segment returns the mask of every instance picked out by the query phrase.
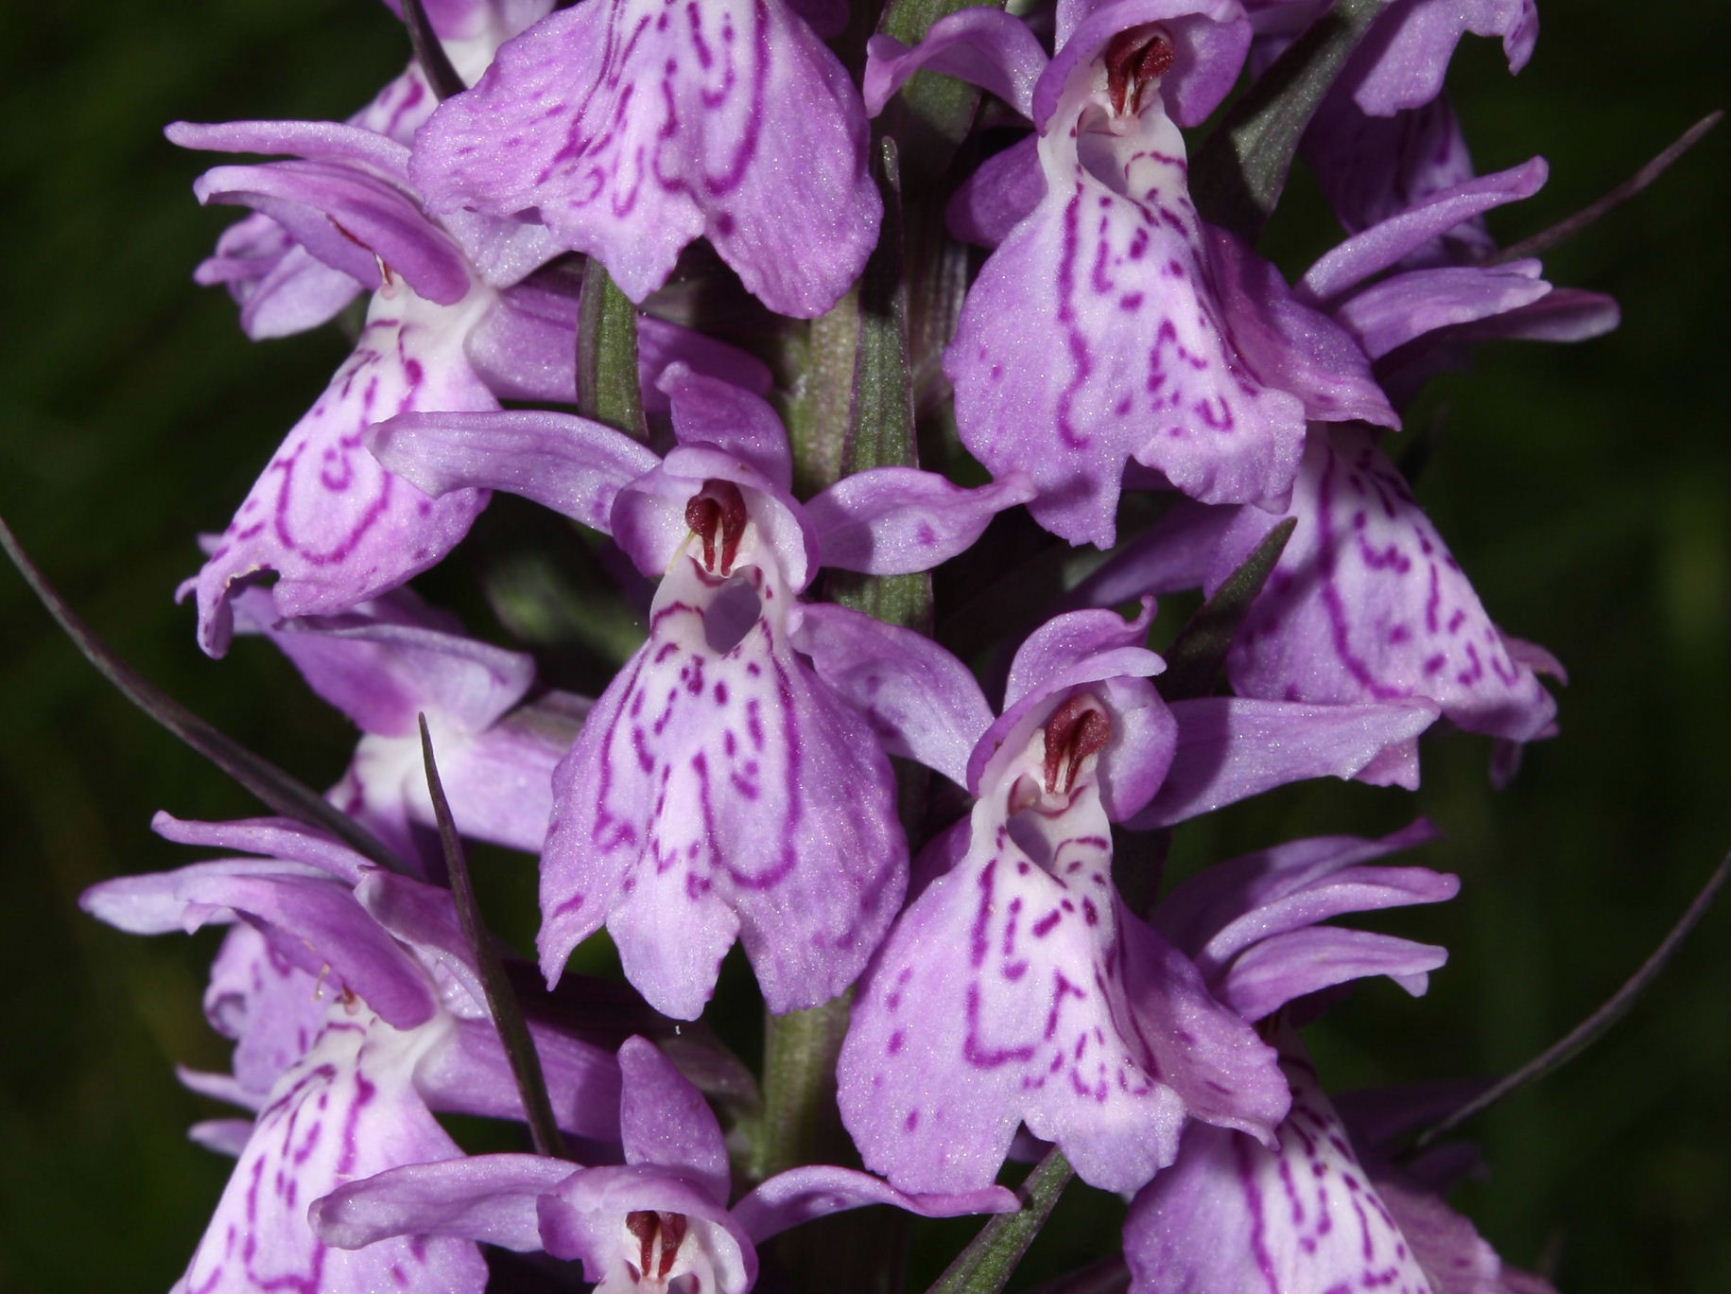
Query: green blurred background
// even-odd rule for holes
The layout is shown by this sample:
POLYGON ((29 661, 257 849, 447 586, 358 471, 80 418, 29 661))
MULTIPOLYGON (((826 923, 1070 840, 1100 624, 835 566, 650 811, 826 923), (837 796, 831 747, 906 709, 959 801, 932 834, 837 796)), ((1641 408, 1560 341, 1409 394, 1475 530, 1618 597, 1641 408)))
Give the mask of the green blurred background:
MULTIPOLYGON (((1504 345, 1431 397, 1447 426, 1419 492, 1504 627, 1550 646, 1570 668, 1561 740, 1535 747, 1513 788, 1493 795, 1484 776, 1485 743, 1455 736, 1429 744, 1420 804, 1448 833, 1422 860, 1466 878, 1456 904, 1382 924, 1451 947, 1455 959, 1416 1005, 1382 984, 1358 994, 1313 1039, 1327 1078, 1338 1087, 1508 1070, 1577 1022, 1646 956, 1731 840, 1727 724, 1727 134, 1723 127, 1649 194, 1546 260, 1550 279, 1614 293, 1625 306, 1622 332, 1576 348, 1504 345)), ((9 5, 0 10, 3 338, 0 356, 0 509, 85 617, 143 671, 232 734, 318 785, 335 779, 352 736, 264 649, 244 646, 219 665, 202 658, 171 590, 198 565, 194 533, 220 529, 286 428, 312 400, 347 349, 335 330, 258 346, 244 341, 225 294, 193 287, 189 271, 233 213, 197 210, 187 186, 205 163, 163 142, 166 120, 345 116, 404 61, 402 33, 382 6, 359 0, 147 0, 132 4, 9 5)), ((223 1112, 177 1086, 173 1065, 222 1068, 227 1052, 197 1011, 214 938, 132 940, 79 915, 74 897, 97 879, 190 861, 147 831, 155 808, 205 819, 253 812, 248 800, 105 688, 5 571, 0 571, 0 804, 6 874, 0 959, 0 1289, 116 1290, 167 1286, 179 1272, 227 1176, 227 1163, 185 1141, 185 1125, 223 1112)), ((1722 902, 1636 1015, 1569 1069, 1477 1122, 1492 1174, 1457 1197, 1512 1262, 1550 1262, 1564 1291, 1731 1290, 1729 903, 1722 902)), ((1553 162, 1548 190, 1492 222, 1506 242, 1550 222, 1616 183, 1697 117, 1725 103, 1726 5, 1549 4, 1533 65, 1510 80, 1486 41, 1469 41, 1450 81, 1484 171, 1542 152, 1553 162)), ((1301 831, 1374 831, 1408 819, 1410 798, 1345 786, 1296 788, 1183 833, 1180 864, 1264 845, 1301 831)), ((1278 246, 1315 249, 1321 227, 1296 219, 1278 246)))

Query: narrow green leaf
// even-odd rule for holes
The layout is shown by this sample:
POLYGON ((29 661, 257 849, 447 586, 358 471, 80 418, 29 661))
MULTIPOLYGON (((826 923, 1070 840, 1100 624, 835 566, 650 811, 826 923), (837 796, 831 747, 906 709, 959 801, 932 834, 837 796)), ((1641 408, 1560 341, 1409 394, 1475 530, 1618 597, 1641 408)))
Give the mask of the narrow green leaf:
POLYGON ((424 713, 418 717, 425 774, 440 836, 449 881, 461 928, 475 960, 483 992, 516 1084, 535 1151, 545 1157, 570 1158, 552 1108, 541 1064, 514 990, 481 915, 454 820, 438 774, 431 737, 424 713))
POLYGON ((580 304, 576 368, 579 412, 584 416, 616 428, 646 443, 648 438, 638 369, 637 308, 613 281, 599 258, 589 257, 585 263, 580 304))
POLYGON ((137 673, 78 617, 28 556, 4 520, 0 518, 0 544, 43 605, 87 660, 133 704, 276 812, 334 836, 364 856, 394 871, 403 864, 373 835, 290 774, 226 736, 137 673))
POLYGON ((1168 701, 1209 695, 1214 689, 1226 655, 1248 611, 1276 565, 1298 522, 1291 516, 1276 525, 1206 603, 1193 614, 1165 655, 1167 670, 1157 681, 1161 695, 1168 701))
POLYGON ((930 1288, 927 1294, 995 1294, 1002 1290, 1075 1173, 1060 1150, 1053 1148, 1026 1177, 1018 1192, 1023 1202, 1019 1212, 994 1216, 930 1288))
POLYGON ((447 55, 427 14, 422 0, 403 0, 402 11, 415 58, 437 98, 443 100, 468 88, 447 55))
POLYGON ((1204 218, 1253 244, 1278 201, 1301 136, 1348 59, 1385 6, 1385 0, 1338 0, 1234 103, 1193 160, 1190 173, 1192 197, 1204 218))
MULTIPOLYGON (((918 466, 908 346, 907 288, 904 273, 899 156, 894 139, 879 139, 873 168, 884 200, 885 216, 879 240, 858 285, 859 318, 849 423, 842 461, 843 475, 887 465, 918 466)), ((835 601, 893 624, 929 631, 932 611, 930 579, 926 572, 873 578, 836 573, 827 586, 835 601)))
POLYGON ((1731 852, 1717 865, 1688 907, 1650 956, 1620 988, 1575 1029, 1513 1073, 1494 1084, 1433 1125, 1418 1133, 1400 1158, 1410 1158, 1519 1089, 1552 1073, 1589 1047, 1625 1015, 1654 982, 1704 916, 1731 875, 1731 852))

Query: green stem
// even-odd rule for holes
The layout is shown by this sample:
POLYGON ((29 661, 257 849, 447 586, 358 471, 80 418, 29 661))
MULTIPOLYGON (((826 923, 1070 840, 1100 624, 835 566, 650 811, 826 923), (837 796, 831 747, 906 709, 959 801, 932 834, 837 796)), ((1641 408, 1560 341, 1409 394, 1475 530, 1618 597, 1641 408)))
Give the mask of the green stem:
POLYGON ((994 1216, 930 1288, 927 1294, 995 1294, 1002 1290, 1075 1173, 1065 1156, 1055 1146, 1025 1179, 1019 1191, 1023 1207, 1016 1213, 994 1216))
POLYGON ((638 365, 637 308, 616 285, 599 259, 591 256, 585 264, 580 306, 576 367, 579 411, 586 417, 608 424, 646 443, 648 436, 642 403, 638 365))

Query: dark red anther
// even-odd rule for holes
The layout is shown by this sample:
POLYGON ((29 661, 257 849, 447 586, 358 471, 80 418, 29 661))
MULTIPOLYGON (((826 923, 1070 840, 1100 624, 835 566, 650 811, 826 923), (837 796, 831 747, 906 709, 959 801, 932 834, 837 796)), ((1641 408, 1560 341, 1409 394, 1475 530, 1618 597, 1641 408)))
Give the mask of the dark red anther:
POLYGON ((1111 737, 1111 722, 1093 697, 1085 693, 1071 695, 1045 723, 1044 782, 1048 793, 1061 794, 1069 790, 1084 760, 1105 748, 1111 737))
POLYGON ((633 1278, 637 1280, 647 1277, 664 1282, 677 1260, 679 1249, 689 1229, 688 1217, 680 1213, 640 1210, 628 1213, 625 1220, 626 1228, 639 1242, 639 1260, 633 1278))
POLYGON ((1109 97, 1115 114, 1140 111, 1142 96, 1146 89, 1172 66, 1176 53, 1164 31, 1135 28, 1118 34, 1109 44, 1103 58, 1107 74, 1109 97))
POLYGON ((739 488, 731 482, 708 480, 700 493, 692 497, 686 507, 685 516, 688 526, 702 541, 704 568, 724 576, 730 574, 749 517, 739 488))

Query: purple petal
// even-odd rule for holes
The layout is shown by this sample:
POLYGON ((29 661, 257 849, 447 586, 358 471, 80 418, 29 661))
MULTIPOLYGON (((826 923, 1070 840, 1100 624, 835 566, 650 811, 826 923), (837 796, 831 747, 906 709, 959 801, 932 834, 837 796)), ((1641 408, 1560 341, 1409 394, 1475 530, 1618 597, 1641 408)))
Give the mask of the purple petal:
POLYGON ((254 1127, 248 1120, 232 1119, 202 1121, 187 1128, 187 1138, 206 1149, 231 1157, 238 1157, 243 1151, 254 1127))
MULTIPOLYGON (((1548 730, 1557 708, 1530 666, 1513 655, 1445 544, 1374 440, 1362 430, 1337 429, 1313 436, 1289 510, 1299 522, 1262 594, 1254 604, 1228 658, 1228 676, 1239 695, 1344 704, 1417 698, 1433 700, 1457 727, 1515 741, 1533 740, 1548 730)), ((1247 531, 1224 546, 1218 580, 1262 520, 1246 517, 1247 531)))
POLYGON ((935 22, 919 45, 911 50, 893 37, 877 36, 869 40, 862 89, 867 110, 874 118, 902 85, 921 68, 953 76, 989 91, 1025 117, 1032 118, 1033 87, 1049 61, 1038 39, 1023 20, 993 8, 962 9, 935 22))
POLYGON ((1032 117, 1044 132, 1063 94, 1075 84, 1074 72, 1100 57, 1107 43, 1118 34, 1140 25, 1159 22, 1173 48, 1174 64, 1161 80, 1161 92, 1171 106, 1172 118, 1184 127, 1197 125, 1207 118, 1231 90, 1248 51, 1252 31, 1238 0, 1108 0, 1104 3, 1081 0, 1059 5, 1058 26, 1059 53, 1036 86, 1032 117))
POLYGON ((348 847, 297 821, 284 818, 263 818, 214 823, 178 819, 161 811, 152 818, 151 830, 168 841, 214 850, 237 851, 261 855, 269 859, 304 864, 353 884, 374 867, 348 847))
POLYGON ((538 411, 512 411, 459 414, 436 412, 407 414, 378 423, 366 437, 373 454, 385 468, 434 498, 498 489, 521 495, 605 533, 609 531, 613 501, 622 487, 660 464, 654 453, 621 432, 575 415, 538 411))
POLYGON ((262 165, 216 167, 196 180, 193 190, 202 204, 246 205, 280 223, 294 241, 316 258, 368 288, 387 284, 392 273, 404 280, 424 299, 452 306, 470 292, 472 281, 468 261, 446 235, 426 219, 414 202, 393 186, 348 165, 288 160, 262 165))
POLYGON ((1397 891, 1381 892, 1379 879, 1419 881, 1418 873, 1441 882, 1451 879, 1423 869, 1366 868, 1361 864, 1439 839, 1439 833, 1426 819, 1420 819, 1408 827, 1379 839, 1339 836, 1304 839, 1218 863, 1178 885, 1160 901, 1151 918, 1155 927, 1196 961, 1206 976, 1262 935, 1264 914, 1284 914, 1274 927, 1277 932, 1354 910, 1366 910, 1405 902, 1397 891), (1303 907, 1317 897, 1325 899, 1325 911, 1303 907))
POLYGON ((832 306, 856 276, 876 238, 882 203, 865 169, 866 130, 863 111, 840 63, 779 0, 732 0, 669 11, 651 0, 610 0, 554 13, 505 46, 475 89, 444 102, 418 137, 412 173, 437 210, 469 205, 504 217, 534 208, 565 247, 599 256, 626 294, 638 302, 665 281, 682 246, 706 235, 751 291, 778 313, 811 318, 832 306))
POLYGON ((792 459, 787 434, 779 418, 761 396, 726 381, 702 375, 681 364, 670 365, 658 381, 659 388, 669 397, 675 434, 683 447, 706 446, 737 457, 783 492, 792 489, 792 459))
POLYGON ((618 1051, 623 1090, 619 1111, 619 1130, 627 1163, 649 1165, 670 1170, 702 1187, 716 1203, 725 1206, 731 1192, 731 1174, 727 1151, 717 1120, 697 1089, 648 1040, 633 1036, 618 1051))
POLYGON ((1271 936, 1244 952, 1221 976, 1213 991, 1216 997, 1248 1021, 1259 1021, 1301 996, 1340 984, 1379 975, 1388 976, 1415 997, 1425 994, 1429 973, 1447 962, 1447 949, 1375 932, 1322 925, 1271 936))
POLYGON ((1375 24, 1355 59, 1355 67, 1370 67, 1358 77, 1352 98, 1365 113, 1381 116, 1422 105, 1441 93, 1446 68, 1458 42, 1467 30, 1481 36, 1501 36, 1510 72, 1518 72, 1529 59, 1537 37, 1536 0, 1405 0, 1389 6, 1390 12, 1375 24))
POLYGON ((535 680, 533 658, 438 629, 353 613, 335 617, 310 617, 263 627, 267 636, 291 659, 314 692, 349 716, 363 731, 383 736, 403 736, 416 732, 415 717, 419 711, 433 711, 464 733, 477 733, 491 726, 523 697, 535 680))
MULTIPOLYGON (((1477 176, 1460 124, 1444 95, 1425 105, 1387 117, 1371 117, 1362 112, 1338 82, 1318 111, 1300 146, 1343 226, 1354 235, 1421 204, 1449 194, 1477 176)), ((1473 216, 1406 254, 1402 263, 1408 267, 1481 261, 1497 250, 1481 217, 1473 216)))
POLYGON ((213 656, 225 651, 233 628, 227 600, 237 580, 272 570, 279 576, 271 591, 283 617, 343 611, 400 584, 438 561, 461 539, 487 500, 483 493, 463 490, 436 501, 381 468, 362 446, 366 428, 393 415, 418 410, 462 411, 495 408, 496 402, 461 358, 461 341, 472 321, 473 303, 447 308, 431 306, 401 288, 377 294, 356 351, 337 373, 324 395, 293 429, 247 497, 194 582, 199 607, 201 645, 213 656))
MULTIPOLYGON (((416 1086, 430 1109, 497 1119, 525 1119, 516 1081, 500 1042, 497 1028, 490 1019, 457 1020, 451 1041, 424 1056, 415 1073, 416 1086)), ((530 1025, 557 1122, 565 1132, 597 1142, 613 1142, 618 1135, 619 1075, 617 1066, 606 1050, 547 1028, 530 1025)))
POLYGON ((1449 333, 1452 340, 1518 339, 1560 342, 1576 342, 1599 336, 1617 327, 1620 320, 1620 310, 1615 300, 1603 294, 1559 287, 1529 305, 1457 326, 1449 333))
POLYGON ((1033 498, 1035 489, 1025 475, 1016 472, 975 490, 956 486, 940 475, 906 467, 886 466, 848 475, 810 500, 805 509, 825 566, 882 575, 927 571, 972 546, 998 512, 1033 498))
POLYGON ((1007 238, 1015 226, 1034 212, 1046 194, 1046 178, 1038 158, 1038 137, 1030 135, 987 159, 959 186, 946 208, 946 223, 953 237, 993 249, 1007 238))
POLYGON ((290 1288, 323 1294, 342 1294, 359 1288, 467 1292, 484 1287, 486 1266, 473 1244, 445 1239, 388 1239, 359 1252, 333 1250, 311 1231, 307 1207, 340 1183, 405 1164, 456 1158, 461 1152, 422 1105, 409 1080, 404 1051, 414 1043, 384 1026, 346 1018, 338 1010, 320 1042, 297 1067, 285 1074, 258 1119, 207 1229, 177 1289, 234 1292, 290 1288))
MULTIPOLYGON (((213 964, 202 1008, 214 1029, 237 1042, 231 1065, 239 1093, 250 1094, 250 1108, 256 1109, 282 1074, 304 1056, 322 1031, 331 995, 316 979, 277 951, 256 928, 243 922, 231 927, 213 964)), ((195 1088, 211 1095, 210 1087, 195 1088)))
POLYGON ((1356 419, 1379 426, 1399 427, 1399 419, 1373 375, 1365 353, 1350 329, 1303 302, 1286 284, 1278 271, 1227 231, 1204 227, 1213 270, 1213 284, 1232 347, 1260 382, 1300 397, 1310 420, 1334 422, 1356 419))
POLYGON ((276 952, 319 981, 331 995, 353 993, 396 1028, 409 1029, 431 1018, 438 1006, 419 963, 362 909, 346 886, 333 880, 292 874, 262 875, 253 860, 234 860, 228 863, 194 865, 161 878, 173 882, 173 899, 182 905, 189 930, 224 909, 243 916, 258 926, 276 952))
POLYGON ((1418 698, 1367 704, 1314 705, 1237 698, 1209 697, 1174 702, 1170 709, 1178 724, 1177 750, 1168 776, 1148 807, 1129 822, 1135 830, 1168 826, 1294 781, 1323 776, 1347 778, 1373 776, 1386 760, 1403 752, 1439 715, 1434 703, 1418 698))
POLYGON ((578 1168, 569 1162, 525 1154, 495 1154, 408 1165, 341 1185, 311 1207, 311 1226, 327 1242, 346 1250, 359 1250, 402 1235, 446 1237, 495 1245, 518 1252, 535 1252, 542 1248, 537 1212, 538 1197, 552 1192, 578 1168))
POLYGON ((1376 360, 1414 339, 1439 330, 1492 318, 1522 309, 1551 293, 1551 285, 1538 277, 1540 266, 1534 259, 1493 267, 1454 267, 1417 270, 1386 279, 1346 299, 1334 315, 1356 337, 1367 354, 1376 360))
POLYGON ((915 632, 836 605, 819 603, 802 606, 792 643, 808 656, 822 683, 862 713, 888 753, 911 758, 965 786, 969 756, 976 742, 992 721, 990 710, 971 672, 935 642, 915 632))
POLYGON ((1363 281, 1401 261, 1423 245, 1490 209, 1534 195, 1544 184, 1549 171, 1543 157, 1534 157, 1514 168, 1457 184, 1347 239, 1317 260, 1297 283, 1298 291, 1315 304, 1327 304, 1363 281))
POLYGON ((542 864, 542 969, 554 980, 571 948, 605 920, 618 945, 627 977, 660 1011, 678 1018, 695 1018, 712 990, 719 962, 738 930, 771 1010, 779 1012, 826 1002, 856 977, 900 904, 907 862, 888 763, 864 718, 829 692, 787 644, 787 588, 754 566, 713 592, 694 560, 680 559, 661 584, 647 642, 600 698, 555 779, 556 810, 542 864))
POLYGON ((1202 587, 1217 564, 1219 546, 1238 516, 1238 509, 1211 507, 1180 498, 1151 528, 1125 544, 1075 589, 1066 601, 1082 606, 1107 607, 1152 595, 1162 595, 1202 587))
POLYGON ((282 120, 253 120, 208 124, 176 121, 163 129, 167 138, 177 146, 193 150, 269 154, 288 154, 318 162, 353 164, 403 187, 406 183, 409 151, 405 145, 372 130, 334 122, 282 120))
POLYGON ((289 335, 319 326, 335 317, 361 290, 355 279, 315 259, 305 248, 295 243, 274 219, 254 212, 229 227, 218 240, 215 254, 196 267, 193 278, 199 285, 224 285, 240 307, 240 324, 249 338, 259 340, 289 335))
POLYGON ((1212 1128, 1191 1127, 1176 1162, 1136 1196, 1125 1224, 1125 1250, 1134 1294, 1218 1294, 1226 1290, 1295 1294, 1352 1289, 1430 1290, 1434 1288, 1359 1165, 1337 1115, 1320 1090, 1309 1062, 1289 1056, 1281 1065, 1293 1088, 1293 1110, 1277 1131, 1277 1145, 1268 1149, 1243 1136, 1212 1128))
POLYGON ((867 1174, 855 1170, 825 1165, 807 1165, 779 1173, 752 1190, 733 1210, 733 1217, 757 1243, 807 1221, 870 1204, 887 1204, 924 1217, 951 1217, 971 1214, 1016 1212, 1020 1204, 1014 1192, 996 1185, 975 1191, 950 1194, 906 1194, 867 1174))

